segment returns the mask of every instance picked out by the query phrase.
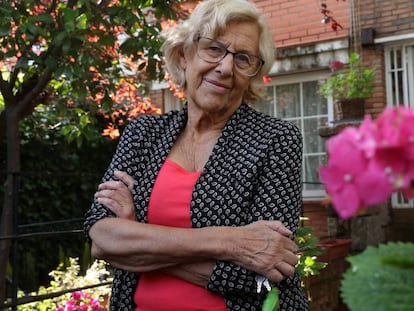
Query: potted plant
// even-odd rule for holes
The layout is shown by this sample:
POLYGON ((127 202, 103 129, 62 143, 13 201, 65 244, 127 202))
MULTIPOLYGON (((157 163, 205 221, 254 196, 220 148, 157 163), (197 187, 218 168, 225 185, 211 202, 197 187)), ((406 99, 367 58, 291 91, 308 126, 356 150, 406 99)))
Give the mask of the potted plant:
POLYGON ((371 97, 374 89, 375 73, 375 69, 366 67, 362 65, 360 55, 356 53, 351 53, 348 66, 340 61, 333 61, 329 66, 332 71, 332 75, 327 80, 320 88, 321 95, 327 98, 332 97, 334 101, 334 106, 336 114, 335 118, 336 120, 348 118, 361 118, 364 114, 364 105, 365 99, 371 97))

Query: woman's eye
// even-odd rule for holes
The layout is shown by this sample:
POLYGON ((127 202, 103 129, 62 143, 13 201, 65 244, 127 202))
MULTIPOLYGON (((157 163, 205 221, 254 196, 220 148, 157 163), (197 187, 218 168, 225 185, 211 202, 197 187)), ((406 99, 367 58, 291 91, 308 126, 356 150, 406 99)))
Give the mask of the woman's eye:
POLYGON ((214 53, 220 54, 224 51, 223 50, 221 47, 217 46, 210 46, 208 47, 209 51, 210 51, 214 53))
POLYGON ((246 64, 250 64, 250 57, 246 54, 237 54, 237 61, 240 63, 246 64))

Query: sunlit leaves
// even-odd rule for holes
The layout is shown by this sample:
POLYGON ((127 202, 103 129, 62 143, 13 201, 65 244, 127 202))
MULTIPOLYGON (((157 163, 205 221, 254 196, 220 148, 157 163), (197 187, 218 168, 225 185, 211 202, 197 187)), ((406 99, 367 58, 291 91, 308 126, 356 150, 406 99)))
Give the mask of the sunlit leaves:
MULTIPOLYGON (((31 94, 27 102, 30 106, 30 111, 37 105, 42 104, 54 108, 42 113, 42 118, 52 118, 51 112, 58 114, 59 121, 54 129, 65 129, 64 133, 72 140, 80 140, 91 136, 88 130, 98 123, 96 119, 106 115, 111 119, 115 108, 123 112, 121 119, 111 123, 116 130, 120 124, 120 120, 129 117, 133 111, 140 111, 133 107, 147 107, 148 103, 145 95, 148 90, 148 82, 152 80, 160 80, 164 78, 159 50, 161 45, 160 27, 176 15, 173 8, 177 9, 179 1, 116 0, 110 1, 80 0, 73 2, 60 0, 54 1, 13 0, 2 3, 0 11, 0 67, 5 81, 14 94, 21 99, 31 94), (47 86, 36 94, 31 93, 34 85, 50 72, 51 74, 47 86), (89 118, 87 123, 74 112, 74 108, 81 108, 89 118), (123 89, 129 89, 127 98, 121 94, 123 89), (128 77, 128 84, 122 79, 128 77), (46 96, 38 97, 41 92, 46 96), (133 85, 133 92, 128 88, 133 85)), ((140 113, 149 113, 155 109, 143 108, 140 113)))

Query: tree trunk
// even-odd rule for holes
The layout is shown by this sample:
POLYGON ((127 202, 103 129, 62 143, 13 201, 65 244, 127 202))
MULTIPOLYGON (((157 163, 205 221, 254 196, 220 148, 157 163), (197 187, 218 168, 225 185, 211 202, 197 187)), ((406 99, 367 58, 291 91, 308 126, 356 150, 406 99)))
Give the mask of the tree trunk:
MULTIPOLYGON (((19 123, 19 116, 16 109, 8 109, 6 116, 6 135, 7 157, 7 176, 5 186, 4 203, 0 223, 0 236, 5 237, 13 235, 15 232, 13 214, 18 207, 17 202, 20 184, 20 146, 19 123)), ((10 256, 12 241, 11 239, 2 239, 0 242, 0 304, 4 303, 6 296, 6 271, 10 256)))

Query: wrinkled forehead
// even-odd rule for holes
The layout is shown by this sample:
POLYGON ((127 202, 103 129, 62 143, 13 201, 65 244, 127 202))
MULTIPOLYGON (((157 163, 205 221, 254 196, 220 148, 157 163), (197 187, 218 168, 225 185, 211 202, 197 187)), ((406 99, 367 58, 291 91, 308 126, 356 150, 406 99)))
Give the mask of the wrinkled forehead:
POLYGON ((195 32, 195 34, 200 34, 201 36, 205 36, 211 38, 215 38, 225 35, 229 28, 230 28, 234 25, 245 24, 250 24, 253 26, 251 27, 257 26, 258 32, 257 31, 257 36, 259 36, 260 30, 260 26, 257 22, 256 20, 250 19, 242 19, 238 18, 240 19, 232 19, 225 22, 227 23, 209 23, 203 26, 199 27, 198 31, 195 32))

